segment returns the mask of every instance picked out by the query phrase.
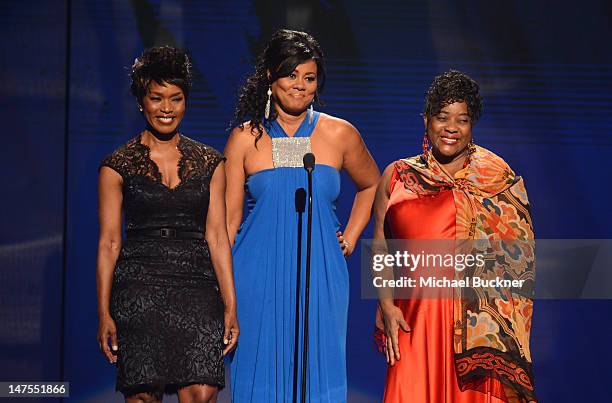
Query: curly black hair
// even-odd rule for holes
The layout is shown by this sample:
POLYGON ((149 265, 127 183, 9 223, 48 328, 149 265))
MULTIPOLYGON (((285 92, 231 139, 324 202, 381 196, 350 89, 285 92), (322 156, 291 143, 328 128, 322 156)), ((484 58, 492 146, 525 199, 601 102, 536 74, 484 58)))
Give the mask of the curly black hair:
MULTIPOLYGON (((315 102, 321 104, 319 95, 323 90, 326 76, 323 53, 318 43, 312 36, 305 32, 284 29, 280 29, 274 33, 264 50, 259 56, 253 73, 249 76, 239 91, 238 100, 233 119, 230 124, 230 129, 237 127, 244 128, 244 122, 249 121, 251 133, 256 135, 255 146, 263 134, 263 129, 265 106, 267 102, 267 90, 272 83, 280 78, 289 76, 298 65, 310 60, 314 60, 317 66, 317 92, 315 96, 315 102)), ((277 115, 276 108, 270 107, 270 119, 275 119, 277 115)))
POLYGON ((455 102, 464 102, 467 104, 468 114, 472 124, 476 123, 480 117, 482 106, 482 98, 479 93, 479 86, 474 80, 464 73, 454 70, 450 70, 434 78, 425 98, 425 105, 423 114, 426 116, 435 116, 446 106, 455 102))
POLYGON ((146 49, 135 61, 131 68, 130 77, 131 81, 130 88, 131 93, 135 96, 139 104, 142 105, 143 98, 148 93, 151 82, 154 81, 159 84, 166 83, 179 86, 187 98, 192 85, 192 76, 191 69, 192 65, 185 51, 169 46, 163 46, 146 49))

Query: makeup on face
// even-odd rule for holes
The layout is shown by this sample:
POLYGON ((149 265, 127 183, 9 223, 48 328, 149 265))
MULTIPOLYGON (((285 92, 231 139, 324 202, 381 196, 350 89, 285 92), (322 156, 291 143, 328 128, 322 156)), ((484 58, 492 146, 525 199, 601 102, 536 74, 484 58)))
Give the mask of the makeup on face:
POLYGON ((147 93, 143 99, 143 114, 150 127, 161 135, 170 135, 176 132, 180 123, 184 117, 186 106, 185 96, 181 88, 175 85, 166 83, 160 84, 152 80, 147 93))
POLYGON ((452 161, 463 157, 471 140, 472 136, 471 130, 472 126, 466 102, 454 102, 443 107, 437 115, 425 118, 425 122, 427 131, 434 155, 443 162, 448 161, 452 161))
POLYGON ((317 66, 315 60, 310 60, 298 65, 288 76, 279 78, 272 83, 272 93, 277 104, 284 112, 294 115, 298 115, 304 112, 313 101, 318 87, 317 78, 317 66))

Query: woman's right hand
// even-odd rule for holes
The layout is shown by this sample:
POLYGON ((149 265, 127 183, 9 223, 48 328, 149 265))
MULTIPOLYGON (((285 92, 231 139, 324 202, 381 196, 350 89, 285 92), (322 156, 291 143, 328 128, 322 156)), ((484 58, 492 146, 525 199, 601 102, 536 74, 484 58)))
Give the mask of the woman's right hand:
POLYGON ((108 315, 100 317, 99 322, 98 334, 97 336, 99 344, 100 349, 112 365, 118 360, 116 355, 118 350, 116 326, 114 320, 108 315), (113 353, 110 348, 109 345, 109 339, 112 346, 113 353))
POLYGON ((400 360, 400 352, 398 338, 399 340, 398 333, 400 328, 405 332, 410 332, 410 328, 404 318, 403 313, 400 308, 393 304, 387 304, 381 307, 383 318, 386 341, 385 351, 387 362, 390 366, 393 366, 395 362, 400 360))

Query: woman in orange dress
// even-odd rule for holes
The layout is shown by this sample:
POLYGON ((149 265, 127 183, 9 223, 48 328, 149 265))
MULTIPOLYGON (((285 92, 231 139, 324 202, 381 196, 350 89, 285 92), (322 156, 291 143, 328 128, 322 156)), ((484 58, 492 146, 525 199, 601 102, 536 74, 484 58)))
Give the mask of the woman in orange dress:
MULTIPOLYGON (((475 240, 485 240, 494 259, 486 261, 484 273, 496 273, 501 266, 505 279, 522 279, 527 286, 532 288, 534 278, 533 233, 527 197, 522 178, 516 175, 502 159, 488 150, 472 144, 472 128, 480 116, 482 102, 477 83, 461 72, 450 71, 435 78, 426 96, 424 112, 425 135, 422 155, 396 161, 387 167, 379 185, 374 206, 375 222, 374 239, 380 241, 388 239, 419 240, 452 240, 454 245, 475 240), (512 256, 492 245, 518 240, 512 256)), ((529 339, 533 300, 508 288, 484 291, 465 287, 436 298, 398 298, 382 293, 377 317, 377 339, 385 352, 388 364, 384 403, 416 402, 420 403, 531 402, 535 400, 529 339)))

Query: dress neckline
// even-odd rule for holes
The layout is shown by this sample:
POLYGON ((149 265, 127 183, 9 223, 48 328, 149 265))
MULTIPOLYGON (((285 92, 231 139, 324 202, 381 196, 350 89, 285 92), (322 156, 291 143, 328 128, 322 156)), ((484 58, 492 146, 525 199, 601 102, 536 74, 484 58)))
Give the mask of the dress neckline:
POLYGON ((316 111, 312 111, 312 120, 310 117, 310 112, 306 113, 300 125, 296 131, 293 136, 289 136, 279 123, 277 119, 272 120, 267 122, 268 126, 268 135, 272 138, 285 138, 310 137, 315 128, 319 118, 320 113, 316 111))
POLYGON ((179 152, 179 158, 177 161, 177 174, 179 181, 177 185, 173 187, 167 186, 163 181, 163 177, 158 165, 151 157, 151 150, 149 146, 142 142, 143 132, 141 132, 136 139, 137 146, 138 144, 144 152, 146 160, 151 164, 153 171, 153 180, 169 191, 175 191, 183 184, 184 180, 182 175, 183 171, 185 153, 183 145, 184 145, 184 135, 177 133, 178 138, 176 148, 179 152))

